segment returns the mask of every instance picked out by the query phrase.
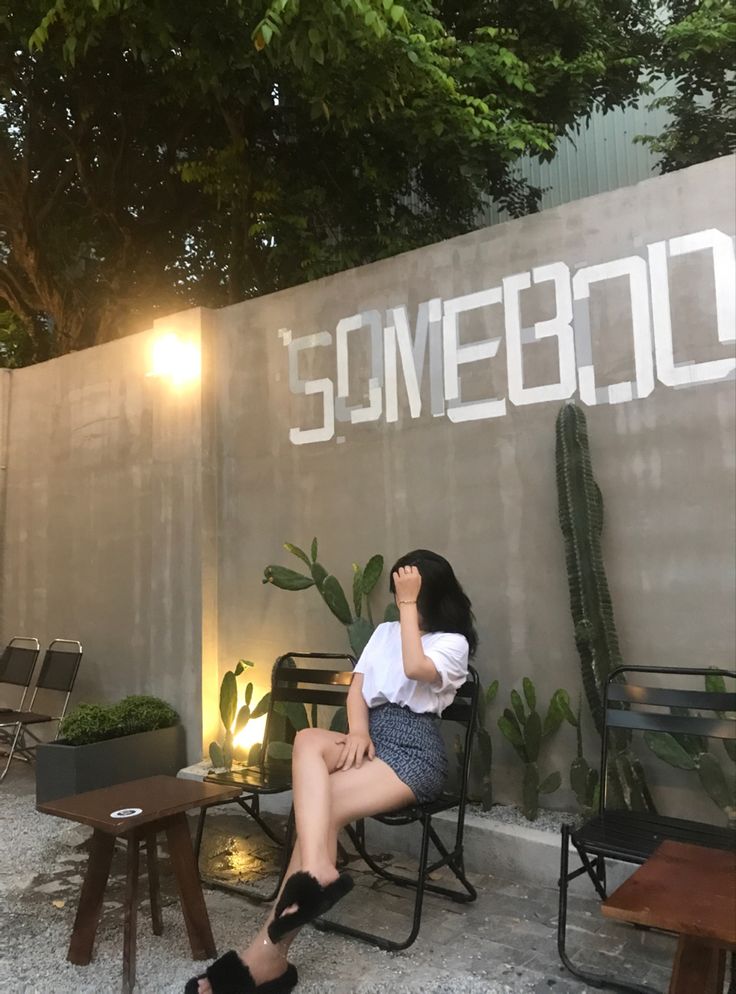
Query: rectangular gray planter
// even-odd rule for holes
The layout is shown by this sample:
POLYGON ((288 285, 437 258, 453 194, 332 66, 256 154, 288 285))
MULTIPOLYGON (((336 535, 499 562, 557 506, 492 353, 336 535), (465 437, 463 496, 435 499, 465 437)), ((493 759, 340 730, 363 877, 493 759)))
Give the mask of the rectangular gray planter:
POLYGON ((180 724, 172 727, 120 737, 86 745, 72 746, 60 741, 39 745, 37 749, 36 770, 36 799, 38 803, 128 781, 162 774, 175 775, 186 763, 186 753, 184 727, 180 724))

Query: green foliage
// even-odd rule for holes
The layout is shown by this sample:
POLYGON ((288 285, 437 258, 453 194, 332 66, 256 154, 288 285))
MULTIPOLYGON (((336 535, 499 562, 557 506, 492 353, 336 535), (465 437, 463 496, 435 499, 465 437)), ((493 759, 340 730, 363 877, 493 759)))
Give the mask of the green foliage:
POLYGON ((498 721, 498 727, 524 764, 522 783, 522 809, 528 820, 536 820, 539 808, 539 794, 551 794, 560 788, 562 776, 556 771, 548 774, 541 782, 538 763, 543 743, 558 731, 563 720, 571 718, 568 693, 561 689, 556 690, 551 699, 543 722, 537 708, 537 695, 532 679, 524 677, 522 683, 524 698, 515 689, 510 693, 511 707, 505 709, 498 721))
POLYGON ((112 709, 104 705, 81 703, 65 717, 61 724, 60 731, 61 739, 71 745, 82 745, 117 737, 118 731, 112 715, 112 709))
POLYGON ((253 668, 255 664, 250 660, 240 659, 236 665, 235 669, 226 671, 221 682, 219 701, 220 716, 224 729, 224 739, 222 743, 214 741, 209 745, 209 756, 214 767, 231 770, 236 750, 234 739, 247 725, 252 718, 259 717, 267 712, 270 698, 268 694, 252 709, 251 705, 254 687, 251 681, 246 686, 243 705, 238 711, 238 696, 237 679, 246 669, 253 668))
POLYGON ((169 704, 155 697, 144 695, 127 696, 111 708, 122 734, 135 734, 141 732, 170 727, 179 723, 179 715, 169 704))
MULTIPOLYGON (((306 589, 314 585, 333 616, 346 628, 351 651, 358 659, 375 629, 370 598, 383 574, 384 562, 382 555, 373 555, 363 567, 353 562, 352 610, 342 586, 337 578, 331 574, 317 561, 318 543, 316 536, 311 543, 311 559, 298 547, 290 543, 284 543, 284 548, 307 565, 312 575, 308 576, 285 567, 270 565, 264 569, 263 583, 271 583, 281 589, 292 591, 306 589)), ((397 620, 398 614, 395 604, 391 602, 386 609, 384 620, 397 620)))
POLYGON ((493 743, 490 733, 485 726, 485 713, 492 705, 496 699, 499 687, 499 682, 496 678, 485 691, 481 691, 481 697, 478 710, 478 727, 476 731, 476 741, 483 772, 483 787, 481 797, 481 804, 484 810, 490 810, 493 803, 493 784, 492 777, 493 743))
MULTIPOLYGON (((577 650, 580 658, 583 686, 596 729, 602 735, 604 719, 603 689, 610 673, 622 664, 612 605, 602 556, 603 502, 601 491, 594 479, 585 416, 581 408, 571 402, 561 408, 556 423, 556 471, 560 527, 564 537, 570 601, 577 650)), ((638 810, 655 810, 640 763, 630 750, 631 733, 616 729, 611 736, 611 754, 609 758, 610 793, 614 806, 638 810)))
POLYGON ((598 770, 592 767, 583 754, 582 729, 582 702, 579 698, 576 715, 572 713, 569 707, 569 701, 565 713, 565 718, 576 730, 576 755, 571 764, 569 777, 571 786, 582 812, 586 815, 590 815, 598 806, 600 794, 600 778, 598 770))
POLYGON ((80 703, 61 722, 60 737, 67 744, 77 746, 172 726, 179 722, 179 717, 175 710, 159 699, 148 696, 130 696, 113 705, 80 703))
MULTIPOLYGON (((476 795, 470 792, 468 797, 473 801, 478 801, 484 810, 490 810, 493 804, 493 783, 492 774, 493 752, 493 742, 486 725, 486 712, 494 702, 498 692, 499 682, 496 678, 485 691, 481 686, 475 733, 475 745, 471 758, 471 780, 480 780, 480 793, 476 795)), ((462 773, 464 762, 463 741, 456 735, 454 743, 458 774, 462 773)))
MULTIPOLYGON (((726 773, 715 753, 710 751, 710 744, 707 737, 681 733, 671 733, 646 731, 643 737, 650 750, 661 760, 675 768, 690 772, 697 772, 700 784, 711 799, 724 813, 730 826, 736 823, 736 775, 734 747, 736 743, 733 739, 721 740, 725 753, 726 773)), ((711 693, 726 693, 725 679, 719 674, 713 673, 705 677, 705 689, 711 693)), ((690 710, 683 708, 671 708, 671 713, 679 715, 692 715, 690 710)), ((726 718, 725 712, 718 712, 719 717, 726 718)))
POLYGON ((648 145, 651 151, 660 157, 660 167, 664 173, 736 151, 736 130, 733 124, 736 113, 736 80, 733 73, 736 38, 736 7, 732 0, 666 0, 661 5, 661 19, 656 46, 652 50, 650 86, 654 92, 664 90, 649 106, 665 108, 673 118, 659 135, 638 136, 637 140, 648 145))
MULTIPOLYGON (((234 671, 227 671, 223 677, 220 693, 220 712, 225 730, 224 742, 211 742, 209 749, 210 760, 215 768, 231 770, 234 759, 245 759, 249 766, 265 763, 290 763, 294 738, 298 731, 311 727, 319 727, 319 708, 314 704, 309 714, 304 704, 298 702, 278 701, 274 704, 270 724, 267 755, 262 755, 262 743, 253 744, 246 756, 239 755, 234 743, 235 736, 252 720, 267 714, 271 706, 271 691, 267 692, 256 705, 252 706, 253 686, 251 682, 247 684, 244 697, 245 703, 237 712, 237 676, 255 664, 246 660, 240 660, 234 671)), ((347 731, 346 707, 336 708, 332 717, 330 729, 342 732, 347 731)), ((296 663, 288 657, 282 665, 294 667, 296 663)), ((295 547, 291 550, 297 556, 299 551, 295 547)))
POLYGON ((11 310, 2 309, 3 292, 0 288, 0 368, 17 368, 47 359, 51 356, 52 336, 46 322, 40 319, 31 320, 27 323, 11 310))
POLYGON ((0 21, 0 299, 16 315, 32 344, 15 351, 19 362, 43 357, 43 333, 50 353, 68 352, 151 325, 153 317, 190 306, 217 306, 293 285, 473 229, 481 196, 488 194, 515 216, 535 209, 540 193, 518 178, 512 165, 525 152, 550 157, 556 140, 596 106, 617 106, 635 97, 650 48, 651 0, 592 0, 520 6, 510 0, 434 7, 418 0, 397 4, 386 0, 198 0, 29 0, 4 6, 0 21))

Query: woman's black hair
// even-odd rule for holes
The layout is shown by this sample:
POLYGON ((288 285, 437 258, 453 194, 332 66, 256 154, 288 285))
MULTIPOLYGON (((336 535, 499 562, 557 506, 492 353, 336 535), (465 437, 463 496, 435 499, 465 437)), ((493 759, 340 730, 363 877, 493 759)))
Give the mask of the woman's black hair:
POLYGON ((401 566, 416 566, 422 578, 417 607, 421 618, 423 630, 427 632, 452 632, 464 635, 468 642, 470 658, 474 657, 478 642, 470 601, 459 583, 449 562, 441 556, 428 550, 418 549, 404 555, 393 565, 390 575, 390 592, 395 594, 394 573, 401 566))

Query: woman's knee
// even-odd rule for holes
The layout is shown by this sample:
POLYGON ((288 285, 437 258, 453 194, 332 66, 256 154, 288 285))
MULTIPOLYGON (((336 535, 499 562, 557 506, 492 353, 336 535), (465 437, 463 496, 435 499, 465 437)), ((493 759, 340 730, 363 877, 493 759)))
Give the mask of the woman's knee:
POLYGON ((307 753, 318 753, 322 754, 330 741, 329 737, 324 735, 324 730, 310 727, 299 730, 296 734, 293 747, 294 755, 299 755, 307 753))

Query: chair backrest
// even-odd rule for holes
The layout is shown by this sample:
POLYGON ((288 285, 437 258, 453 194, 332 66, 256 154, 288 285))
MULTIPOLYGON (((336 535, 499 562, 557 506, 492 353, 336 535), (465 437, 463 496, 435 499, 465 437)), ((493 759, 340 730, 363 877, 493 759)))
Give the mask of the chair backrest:
POLYGON ((83 652, 81 644, 77 640, 55 639, 50 644, 44 655, 39 676, 36 685, 36 689, 53 690, 65 693, 70 693, 74 686, 83 652))
POLYGON ((602 738, 600 810, 601 814, 607 805, 610 740, 616 730, 668 733, 674 736, 694 736, 736 742, 736 693, 694 689, 684 689, 664 685, 652 686, 646 682, 648 676, 718 678, 736 680, 736 671, 708 668, 654 667, 626 666, 613 671, 606 682, 604 698, 604 733, 602 738), (698 712, 708 712, 705 716, 698 712))
POLYGON ((30 685, 35 667, 40 651, 40 645, 38 639, 31 637, 16 636, 11 639, 0 657, 0 683, 5 683, 26 688, 30 685))
POLYGON ((271 696, 261 752, 261 764, 266 762, 273 732, 275 705, 301 704, 307 707, 312 705, 338 708, 345 706, 356 660, 350 653, 289 652, 278 657, 272 669, 271 696), (295 659, 322 661, 341 661, 349 664, 349 669, 322 668, 314 666, 297 667, 295 659))
POLYGON ((479 675, 472 665, 468 667, 468 680, 459 688, 453 701, 443 712, 441 716, 443 722, 450 721, 464 726, 463 745, 463 761, 461 777, 459 788, 461 820, 466 805, 467 793, 473 738, 476 726, 479 700, 480 686, 479 675))

